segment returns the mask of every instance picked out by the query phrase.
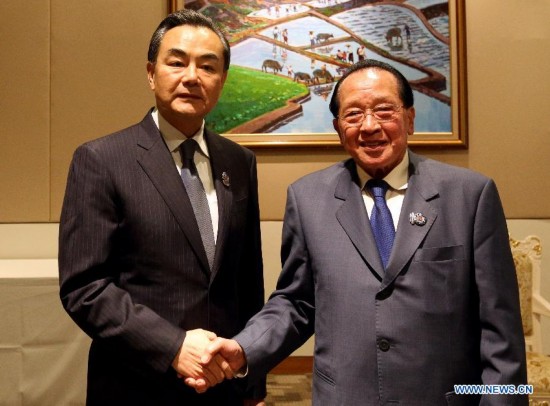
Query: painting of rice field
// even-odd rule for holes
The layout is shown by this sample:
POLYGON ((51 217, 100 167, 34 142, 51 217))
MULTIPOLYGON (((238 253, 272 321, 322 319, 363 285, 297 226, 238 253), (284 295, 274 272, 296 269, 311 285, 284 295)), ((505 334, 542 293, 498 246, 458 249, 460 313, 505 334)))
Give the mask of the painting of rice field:
POLYGON ((465 120, 463 110, 457 114, 457 109, 465 110, 465 101, 458 98, 457 77, 453 77, 451 26, 455 20, 450 14, 450 2, 438 0, 381 1, 357 0, 299 0, 279 1, 268 0, 206 1, 185 1, 185 7, 197 10, 213 19, 224 31, 231 45, 231 66, 223 94, 217 106, 207 117, 207 125, 214 131, 228 135, 255 135, 251 139, 261 142, 306 135, 329 140, 335 137, 328 105, 336 82, 352 64, 366 58, 382 60, 396 66, 409 81, 414 91, 416 112, 415 137, 426 144, 448 141, 465 144, 464 128, 458 129, 457 125, 465 120))

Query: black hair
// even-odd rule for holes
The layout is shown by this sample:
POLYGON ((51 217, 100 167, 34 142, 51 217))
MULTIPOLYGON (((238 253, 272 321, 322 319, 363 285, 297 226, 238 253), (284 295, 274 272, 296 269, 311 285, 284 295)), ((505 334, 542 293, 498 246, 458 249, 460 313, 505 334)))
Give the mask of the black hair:
POLYGON ((378 69, 386 71, 392 74, 396 78, 398 85, 398 92, 404 107, 409 108, 414 105, 414 98, 411 86, 402 73, 392 66, 384 62, 372 59, 365 59, 351 66, 345 74, 340 78, 335 87, 330 101, 329 108, 335 119, 338 115, 340 106, 339 99, 339 90, 345 79, 353 73, 365 69, 378 69))
POLYGON ((150 41, 148 52, 148 61, 151 63, 156 63, 161 42, 166 32, 173 28, 184 25, 188 25, 196 27, 204 27, 214 32, 219 38, 223 46, 224 68, 225 72, 229 69, 230 61, 230 47, 228 42, 222 31, 219 29, 211 19, 200 13, 189 9, 182 9, 167 16, 159 25, 153 34, 150 41))

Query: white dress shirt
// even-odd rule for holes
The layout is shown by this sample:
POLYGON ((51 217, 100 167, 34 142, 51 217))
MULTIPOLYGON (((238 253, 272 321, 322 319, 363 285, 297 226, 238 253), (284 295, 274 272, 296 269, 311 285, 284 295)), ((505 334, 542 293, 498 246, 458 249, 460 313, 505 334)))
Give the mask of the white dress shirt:
MULTIPOLYGON (((202 126, 191 138, 195 140, 199 146, 199 150, 195 151, 194 160, 199 177, 203 185, 207 197, 213 228, 215 243, 217 239, 218 225, 219 216, 217 196, 214 184, 210 162, 208 147, 204 138, 204 120, 202 126)), ((151 114, 165 141, 171 153, 178 171, 181 176, 182 162, 180 151, 180 145, 188 138, 164 119, 155 108, 151 114)))
MULTIPOLYGON (((406 151, 404 158, 384 179, 390 186, 386 194, 386 201, 391 214, 395 230, 397 228, 400 214, 403 203, 406 190, 408 186, 408 176, 409 158, 408 151, 406 151)), ((360 167, 356 165, 361 187, 362 187, 362 194, 364 202, 370 220, 370 218, 374 205, 374 201, 366 187, 366 182, 373 178, 360 167)))

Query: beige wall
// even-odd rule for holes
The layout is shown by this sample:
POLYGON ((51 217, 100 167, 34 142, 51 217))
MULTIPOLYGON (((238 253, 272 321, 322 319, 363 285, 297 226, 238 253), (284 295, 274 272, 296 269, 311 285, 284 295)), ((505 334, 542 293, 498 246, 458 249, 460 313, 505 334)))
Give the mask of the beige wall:
MULTIPOLYGON (((167 6, 165 0, 104 0, 84 1, 62 0, 1 0, 0 8, 0 54, 1 134, 3 147, 0 151, 0 223, 49 222, 58 221, 69 161, 77 144, 132 124, 141 118, 153 101, 146 83, 145 64, 148 41, 153 30, 166 12, 167 6)), ((466 17, 470 148, 466 150, 418 150, 429 156, 483 172, 497 180, 508 218, 550 218, 550 184, 550 115, 547 110, 550 81, 547 74, 550 61, 550 1, 536 1, 466 0, 466 17)), ((340 149, 258 150, 262 219, 277 220, 282 218, 287 185, 301 175, 326 166, 344 157, 340 149)))

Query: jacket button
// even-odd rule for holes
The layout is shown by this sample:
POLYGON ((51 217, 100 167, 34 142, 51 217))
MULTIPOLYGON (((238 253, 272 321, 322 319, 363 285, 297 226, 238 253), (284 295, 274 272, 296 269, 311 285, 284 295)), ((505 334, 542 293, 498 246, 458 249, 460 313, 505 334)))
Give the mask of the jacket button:
POLYGON ((386 352, 390 349, 390 344, 387 339, 382 339, 378 341, 378 347, 381 351, 386 352))

